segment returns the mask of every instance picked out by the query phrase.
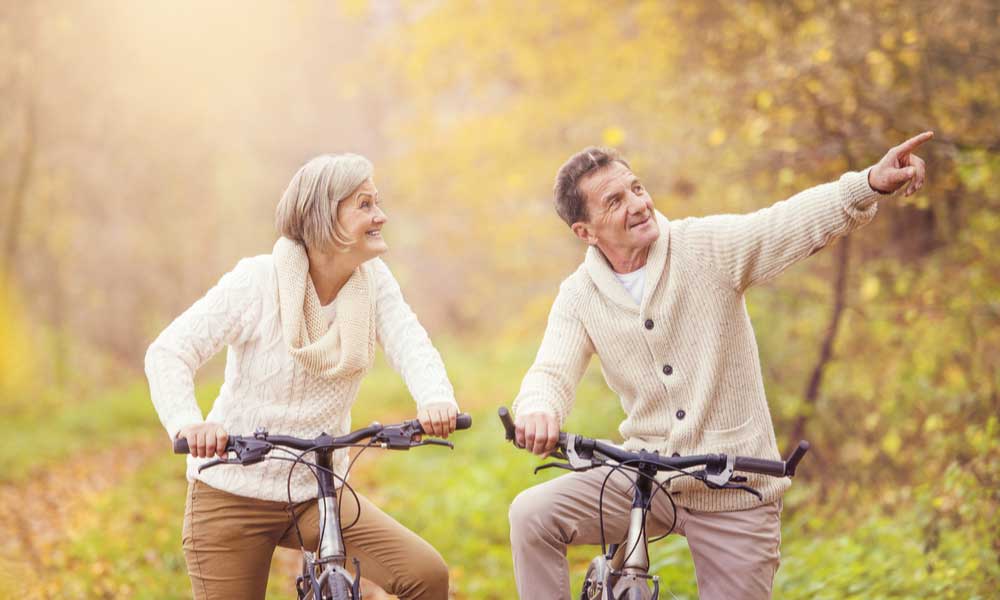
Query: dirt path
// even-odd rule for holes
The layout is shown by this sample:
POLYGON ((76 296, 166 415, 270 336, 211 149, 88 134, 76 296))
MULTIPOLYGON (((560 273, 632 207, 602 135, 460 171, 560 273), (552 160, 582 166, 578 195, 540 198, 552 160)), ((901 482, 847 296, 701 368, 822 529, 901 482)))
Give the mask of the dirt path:
POLYGON ((59 542, 79 511, 85 510, 94 497, 109 490, 134 473, 156 453, 162 453, 164 443, 161 435, 132 439, 119 446, 72 458, 59 464, 36 469, 31 475, 16 483, 0 484, 0 528, 6 534, 0 537, 0 577, 8 583, 32 581, 33 577, 43 573, 45 566, 41 558, 59 542))

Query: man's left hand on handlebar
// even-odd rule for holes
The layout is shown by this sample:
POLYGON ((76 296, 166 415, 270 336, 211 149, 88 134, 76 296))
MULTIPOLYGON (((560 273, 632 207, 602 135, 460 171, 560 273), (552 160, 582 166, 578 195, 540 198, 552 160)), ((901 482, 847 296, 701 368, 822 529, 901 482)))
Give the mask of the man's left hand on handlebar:
POLYGON ((434 402, 426 405, 418 410, 417 418, 425 432, 430 435, 447 439, 449 434, 455 431, 458 412, 457 407, 453 404, 449 402, 434 402))

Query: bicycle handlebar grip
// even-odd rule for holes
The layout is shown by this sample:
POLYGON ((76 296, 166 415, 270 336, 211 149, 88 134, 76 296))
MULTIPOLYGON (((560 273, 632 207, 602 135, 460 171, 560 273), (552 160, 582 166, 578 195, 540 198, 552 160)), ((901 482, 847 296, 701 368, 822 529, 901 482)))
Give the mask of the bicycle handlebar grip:
POLYGON ((498 415, 505 429, 505 436, 508 441, 515 441, 516 430, 514 422, 508 409, 502 406, 498 410, 498 415))
POLYGON ((190 449, 186 438, 178 438, 173 441, 173 452, 176 454, 190 454, 190 449))
POLYGON ((472 416, 466 413, 461 413, 457 415, 456 422, 456 430, 461 430, 470 429, 472 425, 472 416))
POLYGON ((785 473, 789 478, 795 475, 797 465, 801 460, 805 454, 810 448, 810 443, 803 439, 786 462, 785 473))
POLYGON ((776 461, 747 457, 736 457, 734 461, 734 469, 738 471, 757 473, 778 477, 784 477, 786 470, 786 464, 782 461, 776 461))

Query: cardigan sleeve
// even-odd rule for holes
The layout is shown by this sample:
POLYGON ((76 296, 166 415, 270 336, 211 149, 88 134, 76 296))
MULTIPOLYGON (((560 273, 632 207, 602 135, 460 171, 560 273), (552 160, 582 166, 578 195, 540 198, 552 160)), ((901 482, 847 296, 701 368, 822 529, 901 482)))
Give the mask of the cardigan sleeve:
POLYGON ((593 344, 577 312, 577 294, 571 281, 567 280, 561 287, 551 309, 543 339, 534 362, 524 378, 518 395, 513 404, 513 409, 516 415, 544 412, 555 415, 561 426, 572 408, 575 398, 575 390, 594 352, 593 344))
POLYGON ((877 212, 876 198, 880 195, 869 187, 867 169, 861 172, 847 172, 838 181, 813 187, 764 209, 745 215, 720 215, 686 220, 678 223, 678 231, 683 232, 685 249, 720 274, 740 293, 752 285, 771 279, 796 262, 803 259, 872 220, 877 212))
POLYGON ((194 378, 197 369, 227 344, 235 344, 246 340, 254 329, 254 323, 260 318, 262 299, 260 288, 255 282, 255 268, 251 259, 243 259, 210 290, 170 324, 149 347, 145 356, 145 372, 149 382, 152 401, 160 419, 170 438, 174 439, 183 426, 204 421, 195 397, 194 378))
POLYGON ((382 346, 390 366, 402 376, 419 408, 431 402, 449 402, 457 407, 453 389, 446 372, 441 356, 432 344, 426 331, 402 296, 400 287, 385 263, 379 259, 373 259, 373 264, 376 286, 376 330, 377 340, 382 346))

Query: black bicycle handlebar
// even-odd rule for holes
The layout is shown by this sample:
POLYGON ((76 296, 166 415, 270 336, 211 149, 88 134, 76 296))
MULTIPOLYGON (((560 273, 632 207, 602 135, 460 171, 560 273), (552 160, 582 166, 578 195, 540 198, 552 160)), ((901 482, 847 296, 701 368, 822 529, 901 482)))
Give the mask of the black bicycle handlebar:
MULTIPOLYGON (((640 462, 656 465, 660 470, 671 471, 703 466, 711 470, 721 470, 726 468, 729 458, 724 454, 715 454, 665 457, 658 454, 645 451, 633 452, 593 439, 561 432, 559 436, 558 448, 565 453, 569 450, 582 455, 590 455, 597 452, 619 463, 640 462), (572 438, 573 449, 566 446, 572 438)), ((767 475, 775 477, 794 477, 797 465, 810 447, 809 442, 802 440, 787 461, 778 461, 749 457, 733 456, 733 470, 767 475)), ((505 407, 499 407, 498 415, 504 427, 506 439, 516 444, 516 428, 509 410, 505 407)))
MULTIPOLYGON (((376 423, 339 437, 334 438, 325 433, 313 439, 306 439, 280 435, 270 435, 265 432, 261 437, 254 436, 229 436, 226 447, 226 451, 232 451, 240 442, 265 442, 270 445, 282 446, 304 451, 318 448, 351 446, 365 439, 373 437, 387 430, 394 430, 403 431, 413 435, 420 435, 426 433, 418 420, 414 419, 394 425, 383 425, 376 423)), ((471 428, 472 424, 471 414, 461 413, 456 417, 456 430, 463 430, 471 428)), ((188 440, 183 438, 173 440, 173 453, 178 454, 190 454, 188 440)))

